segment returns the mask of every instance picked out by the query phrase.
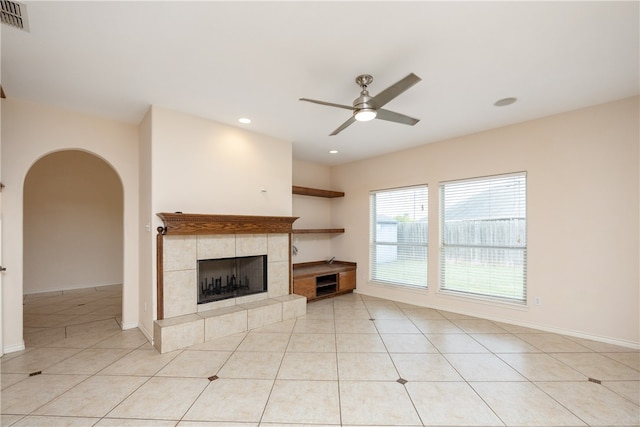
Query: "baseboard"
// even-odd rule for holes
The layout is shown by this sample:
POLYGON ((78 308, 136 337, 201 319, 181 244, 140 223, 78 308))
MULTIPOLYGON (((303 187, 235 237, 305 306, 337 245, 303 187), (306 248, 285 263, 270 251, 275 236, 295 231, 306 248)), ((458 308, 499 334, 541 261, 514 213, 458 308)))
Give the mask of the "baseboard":
POLYGON ((128 330, 138 328, 138 323, 122 323, 121 326, 123 330, 128 330))
POLYGON ((505 320, 495 319, 491 317, 484 317, 488 320, 490 320, 524 327, 567 336, 571 337, 585 339, 609 344, 637 350, 640 350, 640 343, 612 338, 588 334, 583 332, 559 328, 543 325, 532 324, 524 322, 520 322, 509 320, 505 320))
MULTIPOLYGON (((583 332, 567 329, 558 328, 550 326, 518 321, 481 314, 463 310, 458 310, 443 306, 435 305, 421 306, 422 307, 445 311, 484 319, 504 323, 543 331, 553 333, 610 344, 633 349, 640 350, 640 343, 631 341, 622 340, 614 338, 594 335, 583 332)), ((356 293, 367 296, 383 299, 389 299, 380 296, 367 293, 361 291, 356 293)), ((401 303, 412 304, 402 301, 396 301, 401 303)))
POLYGON ((428 307, 438 310, 447 311, 470 316, 481 318, 488 320, 534 329, 567 336, 571 337, 585 339, 605 343, 633 349, 640 349, 640 343, 595 335, 569 329, 558 328, 552 326, 512 320, 493 316, 481 315, 463 310, 453 310, 450 308, 435 306, 428 307))
POLYGON ((136 326, 138 327, 138 328, 152 345, 154 344, 153 339, 153 334, 150 334, 149 331, 146 330, 142 324, 140 324, 136 326))
POLYGON ((23 340, 21 344, 10 345, 3 348, 3 354, 6 354, 25 350, 25 345, 23 340))
POLYGON ((71 288, 65 287, 39 290, 23 291, 23 295, 36 295, 45 293, 62 292, 69 291, 67 292, 89 289, 105 287, 116 286, 122 286, 122 283, 106 283, 102 284, 98 284, 87 286, 86 285, 75 288, 71 288))

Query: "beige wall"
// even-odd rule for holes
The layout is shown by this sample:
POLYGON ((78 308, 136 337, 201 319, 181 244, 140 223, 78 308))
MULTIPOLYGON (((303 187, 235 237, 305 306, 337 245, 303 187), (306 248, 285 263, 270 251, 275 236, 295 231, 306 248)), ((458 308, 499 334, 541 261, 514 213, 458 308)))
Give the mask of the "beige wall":
MULTIPOLYGON (((326 255, 357 262, 359 292, 579 335, 640 345, 638 270, 639 200, 638 97, 447 141, 333 168, 292 162, 290 143, 153 106, 139 126, 105 120, 11 99, 2 100, 1 180, 6 186, 2 192, 3 260, 2 324, 4 352, 22 349, 23 237, 23 185, 28 170, 39 159, 52 152, 71 149, 84 150, 104 159, 118 173, 124 192, 124 278, 123 320, 126 328, 139 325, 149 338, 155 316, 155 230, 162 222, 154 215, 161 211, 293 216, 291 184, 345 191, 346 196, 319 210, 308 227, 346 227, 347 233, 330 238, 330 246, 310 244, 324 249, 308 254, 310 261, 326 255), (368 257, 368 200, 369 190, 421 183, 430 184, 430 217, 438 218, 437 186, 439 181, 515 171, 528 171, 529 221, 529 295, 542 297, 542 305, 519 309, 452 298, 437 293, 437 245, 430 246, 430 290, 416 293, 367 283, 368 257)), ((430 242, 438 242, 438 229, 431 227, 430 242)))
POLYGON ((36 161, 50 153, 65 150, 79 150, 94 154, 108 163, 118 175, 124 192, 123 293, 123 320, 125 328, 138 326, 150 339, 155 312, 155 250, 156 228, 162 224, 155 214, 164 211, 225 214, 291 216, 291 144, 241 129, 222 125, 191 116, 153 107, 138 126, 94 118, 41 105, 15 100, 3 100, 2 157, 2 181, 6 186, 3 192, 3 232, 4 264, 9 268, 3 277, 3 349, 8 352, 22 349, 22 298, 24 287, 23 264, 23 187, 26 174, 36 161))
POLYGON ((347 231, 342 238, 334 239, 333 250, 337 258, 358 262, 358 291, 367 294, 530 326, 630 345, 640 346, 639 237, 639 99, 635 97, 619 101, 506 127, 332 168, 330 186, 346 191, 344 202, 333 207, 332 216, 340 219, 347 231), (529 303, 527 307, 517 307, 453 297, 438 292, 439 231, 438 226, 438 182, 505 173, 517 171, 528 171, 528 257, 527 280, 529 303), (406 290, 368 283, 368 191, 424 183, 429 185, 430 244, 429 251, 429 289, 425 291, 406 290), (541 297, 542 305, 532 305, 533 297, 541 297))
POLYGON ((24 190, 24 261, 24 277, 23 290, 24 294, 116 284, 122 284, 123 270, 123 192, 121 183, 115 171, 101 159, 84 151, 68 150, 49 154, 36 162, 29 171, 25 179, 24 190))
MULTIPOLYGON (((150 211, 141 212, 141 217, 151 219, 151 229, 141 247, 152 249, 152 270, 141 274, 143 286, 151 285, 151 292, 142 291, 141 296, 146 299, 140 303, 151 308, 141 314, 141 324, 148 331, 152 331, 153 320, 157 318, 156 309, 156 254, 156 228, 163 225, 156 213, 178 211, 189 213, 273 216, 291 216, 292 206, 292 147, 290 143, 248 131, 154 106, 143 123, 148 128, 144 132, 143 151, 151 155, 151 164, 144 166, 142 182, 145 186, 141 193, 150 192, 150 211)), ((148 257, 146 252, 140 256, 148 257)))
MULTIPOLYGON (((332 225, 331 208, 335 201, 332 199, 298 195, 293 195, 292 204, 293 215, 300 218, 294 222, 294 228, 303 229, 309 229, 342 227, 338 222, 332 225)), ((316 261, 331 258, 331 243, 335 235, 329 234, 293 234, 293 244, 297 249, 297 255, 293 255, 292 262, 297 263, 316 261)), ((330 178, 330 167, 294 159, 292 172, 293 180, 293 185, 314 188, 332 190, 330 178)))
POLYGON ((1 180, 5 186, 2 193, 2 233, 3 265, 8 269, 3 275, 2 304, 3 348, 6 353, 24 348, 22 335, 23 259, 23 193, 25 177, 33 164, 39 159, 51 153, 69 149, 85 151, 100 157, 116 171, 122 184, 124 200, 123 229, 124 238, 122 251, 123 263, 123 323, 125 328, 137 327, 138 321, 138 249, 137 228, 138 216, 138 139, 136 126, 97 118, 13 99, 4 99, 2 103, 2 151, 1 180))
POLYGON ((160 108, 152 107, 152 208, 154 213, 179 211, 193 213, 263 215, 286 216, 291 215, 291 184, 292 164, 291 143, 196 117, 160 108))
POLYGON ((154 215, 151 209, 151 166, 152 120, 152 111, 150 108, 139 126, 139 225, 138 232, 140 253, 139 258, 139 311, 140 315, 139 328, 146 336, 149 341, 153 340, 154 301, 155 289, 154 275, 153 271, 155 267, 155 241, 153 237, 157 234, 152 225, 154 221, 154 215))

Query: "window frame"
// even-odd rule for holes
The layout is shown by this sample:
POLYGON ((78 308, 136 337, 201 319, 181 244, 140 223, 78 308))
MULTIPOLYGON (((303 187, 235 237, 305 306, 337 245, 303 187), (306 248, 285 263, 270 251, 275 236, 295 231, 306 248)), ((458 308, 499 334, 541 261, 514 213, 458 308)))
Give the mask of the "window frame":
MULTIPOLYGON (((378 190, 370 190, 369 196, 369 281, 375 284, 388 285, 405 289, 428 290, 428 238, 429 232, 428 209, 429 188, 428 184, 418 184, 378 190), (417 224, 424 223, 424 234, 421 238, 425 242, 401 242, 385 241, 379 237, 379 220, 382 215, 378 211, 378 199, 381 194, 390 195, 395 192, 410 191, 418 190, 425 191, 421 196, 420 211, 425 214, 417 217, 415 209, 412 214, 414 221, 410 223, 417 224), (378 272, 379 265, 376 261, 380 255, 378 247, 394 247, 396 256, 399 251, 413 251, 419 253, 424 250, 424 259, 416 259, 417 263, 413 263, 419 268, 413 274, 409 274, 410 278, 395 277, 391 280, 378 272), (408 283, 413 279, 424 279, 424 283, 408 283), (420 274, 420 268, 425 268, 420 274)), ((396 240, 398 235, 396 227, 396 240)))
MULTIPOLYGON (((527 275, 528 241, 527 237, 528 221, 528 177, 526 171, 516 172, 439 182, 439 259, 439 278, 438 282, 439 290, 443 295, 461 297, 467 299, 472 299, 510 304, 518 306, 526 306, 528 302, 527 275), (445 236, 447 232, 447 215, 445 211, 447 209, 446 186, 451 185, 470 183, 470 184, 494 181, 511 178, 509 177, 521 177, 523 181, 523 199, 517 202, 523 202, 524 206, 518 206, 524 217, 510 217, 509 220, 523 220, 521 239, 523 243, 519 245, 487 245, 452 243, 447 243, 445 236), (491 258, 491 252, 507 251, 520 251, 522 259, 521 283, 518 283, 520 295, 516 297, 489 291, 485 292, 472 291, 470 286, 467 290, 457 289, 446 285, 447 273, 451 274, 451 271, 447 272, 447 257, 453 248, 466 249, 472 251, 488 251, 487 257, 491 258)), ((495 218, 478 218, 470 221, 499 221, 495 218)), ((499 256, 494 260, 500 260, 499 256)), ((464 262, 464 257, 460 258, 464 262)), ((487 277, 491 276, 490 272, 487 277)))

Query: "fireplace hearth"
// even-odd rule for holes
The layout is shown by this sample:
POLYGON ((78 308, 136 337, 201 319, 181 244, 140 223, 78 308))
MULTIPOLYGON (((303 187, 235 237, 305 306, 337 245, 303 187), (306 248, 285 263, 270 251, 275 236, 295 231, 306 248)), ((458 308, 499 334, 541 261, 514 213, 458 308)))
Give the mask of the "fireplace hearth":
POLYGON ((291 294, 291 234, 294 217, 280 217, 163 213, 158 213, 165 226, 157 228, 157 318, 154 322, 154 346, 161 354, 226 336, 259 328, 278 322, 302 316, 306 313, 306 297, 291 294), (235 257, 249 257, 253 256, 263 257, 262 278, 258 279, 249 274, 235 270, 230 272, 199 273, 199 261, 217 260, 235 257), (223 300, 197 304, 200 288, 205 293, 216 295, 216 278, 221 296, 229 275, 229 287, 224 289, 225 293, 243 291, 245 286, 254 293, 254 285, 266 282, 260 290, 251 295, 241 296, 231 296, 223 300))
POLYGON ((259 293, 267 291, 267 255, 251 256, 215 259, 198 260, 198 304, 202 304, 259 293))

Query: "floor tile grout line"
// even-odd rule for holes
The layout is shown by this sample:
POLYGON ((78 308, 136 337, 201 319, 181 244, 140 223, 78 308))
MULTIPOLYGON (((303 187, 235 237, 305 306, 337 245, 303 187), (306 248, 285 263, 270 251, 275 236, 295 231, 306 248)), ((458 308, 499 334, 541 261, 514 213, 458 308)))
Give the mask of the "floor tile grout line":
POLYGON ((340 379, 338 361, 338 355, 337 332, 337 327, 335 315, 336 313, 335 300, 333 300, 331 305, 332 309, 332 317, 334 334, 335 350, 335 357, 334 355, 336 370, 336 382, 337 388, 338 410, 338 416, 341 427, 343 424, 343 419, 342 412, 343 414, 342 405, 341 386, 340 379))
MULTIPOLYGON (((439 348, 435 344, 431 343, 443 358, 454 371, 461 377, 463 381, 496 417, 505 426, 509 425, 506 422, 486 400, 480 395, 478 391, 471 383, 451 362, 446 356, 446 354, 441 352, 439 348)), ((492 355, 497 358, 523 377, 530 383, 529 379, 525 377, 521 373, 501 359, 498 355, 485 345, 480 342, 468 332, 464 329, 460 328, 466 336, 473 340, 488 351, 492 355)), ((423 333, 426 339, 431 342, 427 336, 423 333)), ((461 327, 453 322, 452 323, 458 327, 461 327)))
MULTIPOLYGON (((612 361, 617 363, 628 367, 638 372, 639 376, 640 374, 640 366, 636 368, 618 360, 617 360, 609 355, 613 352, 597 352, 596 353, 612 361)), ((638 352, 633 352, 629 351, 631 352, 614 352, 612 353, 615 354, 635 354, 638 352)))
MULTIPOLYGON (((534 387, 539 390, 559 405, 564 408, 567 412, 571 414, 586 425, 589 426, 589 423, 569 408, 567 407, 543 389, 537 383, 526 376, 501 358, 499 354, 494 352, 490 349, 485 346, 490 353, 496 357, 524 378, 526 379, 526 382, 530 384, 534 387)), ((548 356, 579 373, 585 375, 576 369, 568 365, 562 361, 554 357, 547 352, 532 344, 527 343, 537 349, 543 354, 548 356)), ((488 406, 495 412, 488 403, 479 394, 472 384, 469 384, 483 401, 488 406)), ((534 354, 533 352, 528 354, 534 354)), ((497 412, 495 416, 498 416, 497 412)))
MULTIPOLYGON (((386 342, 385 342, 373 316, 367 307, 367 311, 369 312, 370 318, 374 325, 378 334, 379 339, 381 340, 386 351, 387 355, 395 369, 398 379, 402 379, 402 376, 390 352, 386 342)), ((423 420, 417 407, 405 383, 401 384, 405 394, 412 406, 418 419, 423 426, 425 425, 423 420)), ((401 308, 394 301, 394 305, 404 313, 401 308)))
MULTIPOLYGON (((178 421, 176 422, 176 426, 181 423, 184 419, 184 418, 193 407, 196 403, 209 387, 213 387, 212 383, 216 380, 210 381, 198 394, 194 399, 189 406, 185 411, 180 417, 178 421)), ((221 366, 217 373, 214 375, 218 375, 217 374, 221 368, 221 366)), ((183 377, 176 377, 179 378, 185 378, 183 377)))
POLYGON ((553 359, 558 362, 571 369, 577 373, 587 378, 589 378, 589 376, 575 367, 570 365, 556 356, 559 354, 583 354, 583 353, 561 352, 545 352, 545 354, 553 359))
MULTIPOLYGON (((296 318, 292 329, 283 352, 282 351, 282 356, 279 363, 278 368, 274 376, 273 381, 263 408, 259 419, 257 423, 258 427, 261 424, 265 414, 274 389, 276 385, 276 382, 286 354, 287 353, 287 349, 291 341, 298 319, 296 318)), ((236 352, 240 346, 240 343, 236 348, 236 352)))
MULTIPOLYGON (((527 382, 535 385, 538 390, 540 390, 547 396, 558 403, 570 413, 575 416, 579 419, 582 420, 577 414, 572 411, 567 407, 563 405, 555 399, 548 393, 541 389, 539 385, 534 381, 529 378, 501 357, 502 352, 501 354, 498 350, 494 351, 490 348, 480 342, 472 333, 467 331, 463 331, 463 335, 466 335, 483 347, 487 349, 489 352, 484 354, 490 354, 496 357, 503 363, 504 363, 512 369, 520 374, 525 380, 527 382)), ((593 354, 597 354, 607 358, 618 364, 622 366, 628 367, 633 370, 638 371, 638 369, 634 367, 608 356, 604 350, 599 350, 586 346, 581 342, 577 342, 575 343, 585 348, 585 351, 565 352, 559 352, 560 353, 593 354)), ((332 321, 334 326, 333 330, 333 334, 334 342, 336 345, 336 369, 338 368, 337 353, 338 355, 337 346, 337 332, 336 323, 337 321, 335 311, 336 301, 332 301, 333 313, 332 321)), ((380 340, 382 340, 386 353, 390 357, 396 371, 399 376, 399 372, 391 353, 389 348, 386 342, 382 338, 382 334, 376 326, 376 333, 380 340)), ((552 355, 554 354, 558 355, 558 352, 548 352, 540 349, 540 352, 534 354, 543 354, 547 356, 551 357, 556 361, 560 363, 564 366, 568 366, 573 368, 564 361, 557 358, 552 355)), ((431 342, 425 332, 418 328, 420 334, 426 338, 434 347, 439 355, 443 356, 447 361, 451 365, 450 361, 446 357, 447 353, 442 353, 439 348, 434 345, 431 342)), ((627 401, 636 406, 639 406, 637 402, 634 401, 630 398, 607 387, 603 385, 608 391, 613 393, 617 395, 618 397, 623 398, 627 401)), ((147 383, 151 379, 149 378, 157 377, 159 372, 167 365, 176 358, 173 358, 155 372, 152 377, 147 377, 147 379, 141 386, 147 383)), ((286 352, 287 352, 285 347, 285 352, 283 353, 283 357, 280 362, 276 376, 273 381, 272 387, 271 391, 273 391, 273 385, 274 385, 283 363, 286 352)), ((414 326, 418 326, 413 322, 414 319, 403 311, 401 306, 397 303, 391 302, 393 304, 401 311, 405 314, 406 318, 408 318, 414 326)), ((92 374, 86 379, 79 383, 74 386, 75 387, 83 383, 91 377, 100 375, 101 370, 97 372, 92 374)), ((505 333, 520 339, 523 339, 514 332, 507 330, 505 333)), ((130 351, 121 357, 121 358, 143 346, 145 344, 142 344, 136 348, 130 349, 126 349, 130 351)), ((56 400, 69 391, 67 390, 61 394, 57 397, 46 403, 45 405, 56 400)), ((474 382, 470 382, 461 376, 464 382, 471 386, 475 390, 472 383, 477 383, 478 381, 474 382)), ((86 350, 93 348, 93 345, 81 349, 77 354, 79 354, 86 350)), ((558 380, 558 382, 572 382, 579 383, 583 381, 576 381, 558 380)), ((230 355, 238 351, 239 344, 237 345, 230 355)), ((340 380, 340 376, 338 374, 338 394, 340 391, 339 384, 340 380)), ((23 415, 21 419, 23 419, 28 416, 34 415, 33 412, 29 415, 23 415)), ((289 338, 288 342, 290 342, 293 332, 289 333, 289 338)), ((106 337, 97 342, 101 342, 110 338, 106 337)), ((37 348, 47 348, 48 344, 37 348)), ((363 300, 364 307, 369 310, 367 306, 363 300)), ((637 353, 637 351, 631 351, 631 350, 627 353, 637 353)), ((489 407, 493 412, 493 408, 485 402, 489 407)), ((64 359, 56 363, 61 363, 61 362, 68 359, 64 359)), ((573 369, 583 375, 582 372, 573 369)), ((535 348, 537 348, 537 346, 530 344, 535 348)), ((243 340, 246 339, 246 334, 243 338, 243 340)), ((127 396, 123 401, 127 399, 130 396, 127 396)), ((476 335, 481 335, 481 333, 476 333, 476 335)), ((197 398, 191 403, 193 404, 197 399, 197 398)), ((205 389, 210 385, 208 383, 205 389)), ((69 375, 67 374, 58 374, 61 375, 69 375)), ((57 374, 49 374, 52 375, 59 375, 57 374)), ((266 410, 266 403, 264 408, 266 410)), ((341 422, 342 424, 342 418, 340 418, 341 422)), ((23 355, 28 353, 24 352, 23 355)), ((489 382, 495 382, 494 380, 489 382)), ((516 382, 522 382, 521 380, 516 382)), ((121 402, 117 405, 119 405, 123 402, 121 402)), ((504 381, 498 381, 501 382, 506 382, 504 381)), ((366 311, 369 313, 371 311, 366 311)), ((116 361, 111 362, 115 363, 116 361)), ((446 319, 450 321, 452 320, 446 319)), ((565 336, 559 335, 563 337, 565 336)), ((415 410, 415 403, 414 408, 415 410)), ((264 409, 263 412, 264 415, 264 409)))
POLYGON ((117 408, 121 405, 130 397, 137 391, 146 384, 154 377, 150 376, 137 387, 129 393, 109 410, 100 418, 109 418, 109 414, 111 413, 117 408))
MULTIPOLYGON (((87 378, 72 386, 52 399, 44 403, 40 406, 32 411, 24 417, 33 416, 40 416, 35 413, 45 406, 55 402, 61 399, 72 390, 93 378, 99 376, 106 376, 102 372, 110 366, 137 350, 138 348, 143 346, 144 344, 132 349, 122 349, 125 350, 130 350, 109 364, 98 371, 91 374, 80 374, 83 375, 87 375, 87 378)), ((155 375, 154 373, 152 376, 141 376, 147 378, 147 380, 143 381, 136 389, 132 391, 102 416, 96 418, 102 419, 108 417, 109 414, 126 400, 145 384, 149 382, 155 375)), ((52 367, 82 353, 87 350, 93 349, 95 345, 110 338, 118 332, 114 332, 114 333, 95 343, 87 347, 82 348, 76 353, 65 358, 50 366, 52 367)), ((97 321, 86 322, 82 324, 89 324, 103 321, 101 320, 97 321)), ((65 338, 68 338, 66 328, 69 326, 65 326, 65 338)), ((63 373, 64 374, 46 374, 49 375, 71 375, 63 373)), ((156 373, 163 369, 161 367, 156 373)), ((115 350, 113 349, 103 349, 106 350, 115 350)), ((78 325, 70 325, 74 327, 78 325)), ((42 348, 49 348, 47 347, 39 347, 42 348)))
MULTIPOLYGON (((182 351, 172 359, 165 364, 161 367, 153 374, 149 376, 147 375, 109 375, 101 374, 104 370, 131 354, 135 352, 142 345, 137 348, 131 350, 99 371, 91 375, 86 379, 80 383, 76 384, 72 389, 87 381, 91 378, 99 376, 114 376, 118 377, 125 376, 130 377, 128 376, 148 378, 144 381, 137 387, 128 394, 119 402, 115 405, 109 410, 100 418, 108 418, 108 415, 112 412, 119 406, 123 403, 137 391, 151 380, 161 370, 177 356, 182 353, 182 351)), ((70 389, 60 395, 56 398, 48 402, 47 404, 51 403, 61 398, 65 394, 72 390, 70 389)))
MULTIPOLYGON (((571 353, 569 352, 555 352, 553 353, 547 353, 547 355, 551 357, 555 360, 572 369, 576 372, 588 379, 591 378, 585 373, 570 365, 554 356, 558 354, 586 354, 582 352, 571 353)), ((628 397, 608 387, 604 384, 597 384, 604 387, 608 390, 620 397, 631 402, 640 408, 640 402, 635 402, 628 397)), ((604 382, 627 381, 640 381, 640 376, 635 380, 618 380, 598 379, 604 382)), ((614 359, 610 359, 616 362, 623 366, 628 366, 619 362, 614 359)), ((592 353, 606 357, 600 352, 594 352, 592 353)), ((577 382, 585 382, 584 381, 574 381, 577 382)), ((635 368, 631 367, 630 368, 635 370, 635 368)))
MULTIPOLYGON (((408 381, 401 384, 418 418, 423 426, 425 425, 425 421, 423 420, 419 410, 407 386, 408 381)), ((401 306, 397 306, 407 317, 411 323, 421 334, 432 346, 438 350, 428 339, 417 326, 414 322, 412 318, 405 313, 401 306)), ((396 362, 393 358, 391 353, 389 351, 389 355, 398 375, 399 379, 404 379, 401 374, 397 366, 396 362)), ((385 348, 387 348, 385 342, 385 348)))
POLYGON ((530 381, 531 384, 535 387, 563 408, 569 413, 576 417, 579 420, 583 422, 586 426, 590 426, 590 424, 579 415, 572 410, 560 401, 543 389, 540 386, 537 381, 530 381))
MULTIPOLYGON (((496 418, 502 422, 504 426, 508 425, 492 406, 482 397, 476 388, 474 388, 470 381, 457 369, 445 355, 442 356, 449 361, 448 362, 463 380, 466 384, 473 392, 484 404, 493 414, 496 418)), ((477 343, 495 357, 498 357, 489 348, 477 340, 470 334, 466 331, 464 329, 460 328, 467 336, 477 343)), ((502 360, 499 357, 498 360, 502 360)), ((455 326, 459 327, 458 325, 455 326)))

